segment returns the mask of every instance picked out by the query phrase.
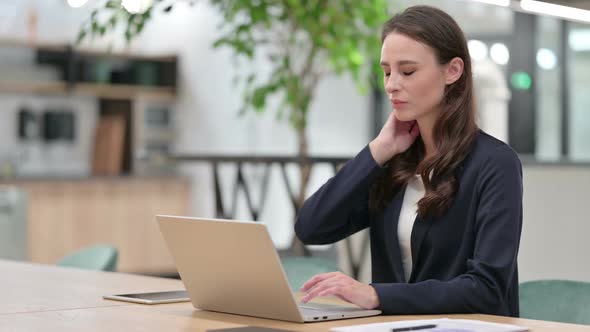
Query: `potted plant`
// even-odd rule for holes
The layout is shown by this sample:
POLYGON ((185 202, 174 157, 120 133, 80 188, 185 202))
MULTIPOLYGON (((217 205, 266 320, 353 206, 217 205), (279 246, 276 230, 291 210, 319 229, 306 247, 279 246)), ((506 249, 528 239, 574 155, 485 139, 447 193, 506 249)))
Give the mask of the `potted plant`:
MULTIPOLYGON (((300 170, 300 184, 296 204, 301 207, 305 198, 305 189, 309 180, 311 168, 307 160, 309 156, 307 125, 310 107, 321 79, 332 72, 338 75, 349 74, 354 79, 361 93, 367 92, 371 84, 377 84, 377 75, 381 75, 378 62, 380 51, 379 30, 388 17, 388 0, 259 0, 255 1, 231 0, 209 0, 210 5, 219 10, 223 18, 220 37, 214 42, 213 47, 229 47, 236 57, 251 60, 262 50, 267 55, 272 74, 261 79, 256 72, 234 78, 239 82, 245 83, 242 112, 253 110, 259 113, 267 112, 267 100, 272 96, 278 95, 281 101, 276 113, 279 119, 288 118, 298 138, 298 155, 300 170)), ((129 41, 136 37, 155 15, 170 13, 179 2, 188 2, 192 5, 196 1, 176 0, 169 1, 159 0, 148 1, 143 8, 128 9, 124 5, 125 1, 109 0, 101 7, 94 10, 79 32, 78 42, 90 36, 100 36, 117 31, 117 27, 123 26, 125 38, 129 41)), ((294 246, 296 252, 301 254, 304 250, 302 245, 295 241, 294 246)))

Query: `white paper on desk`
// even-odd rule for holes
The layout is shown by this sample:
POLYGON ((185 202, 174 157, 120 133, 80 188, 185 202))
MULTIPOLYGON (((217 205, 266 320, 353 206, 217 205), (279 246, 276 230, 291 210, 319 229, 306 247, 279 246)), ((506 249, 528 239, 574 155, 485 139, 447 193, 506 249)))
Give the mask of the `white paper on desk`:
POLYGON ((453 319, 443 318, 441 319, 421 320, 401 321, 348 326, 332 328, 329 331, 336 332, 391 332, 391 328, 399 328, 435 324, 436 328, 421 330, 417 332, 506 332, 513 332, 528 331, 529 329, 525 327, 506 324, 492 323, 483 321, 475 320, 453 319))

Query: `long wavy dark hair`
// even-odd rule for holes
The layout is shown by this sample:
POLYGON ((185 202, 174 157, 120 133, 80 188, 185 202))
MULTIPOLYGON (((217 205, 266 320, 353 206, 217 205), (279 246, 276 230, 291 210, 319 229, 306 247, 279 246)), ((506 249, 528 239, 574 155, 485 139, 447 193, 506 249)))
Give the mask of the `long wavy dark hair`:
POLYGON ((428 6, 413 6, 394 16, 384 24, 382 32, 382 43, 390 33, 400 33, 426 45, 433 49, 440 65, 448 64, 456 56, 464 61, 464 71, 460 78, 452 84, 446 86, 439 116, 433 130, 433 135, 436 146, 435 154, 425 159, 425 147, 420 135, 407 151, 393 157, 387 164, 388 169, 381 178, 377 179, 371 191, 369 205, 374 212, 382 210, 407 183, 419 172, 425 187, 425 196, 419 201, 417 214, 421 217, 432 216, 437 217, 443 215, 451 205, 458 188, 458 181, 456 177, 456 171, 471 149, 478 131, 475 121, 475 109, 471 62, 466 40, 463 32, 451 16, 439 9, 428 6))

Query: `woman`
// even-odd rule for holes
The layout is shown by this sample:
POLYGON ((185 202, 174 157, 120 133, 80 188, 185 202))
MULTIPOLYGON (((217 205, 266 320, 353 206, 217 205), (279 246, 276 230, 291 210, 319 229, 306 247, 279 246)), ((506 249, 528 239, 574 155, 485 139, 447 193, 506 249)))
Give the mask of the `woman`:
POLYGON ((381 60, 385 89, 394 109, 378 136, 304 203, 295 226, 296 235, 306 244, 322 244, 333 243, 365 228, 370 227, 373 284, 363 284, 339 272, 316 275, 302 286, 304 303, 318 296, 334 295, 366 309, 377 308, 388 314, 484 313, 517 317, 519 313, 517 257, 522 223, 522 174, 520 161, 514 151, 504 143, 480 131, 475 124, 475 116, 471 64, 465 37, 456 22, 447 13, 432 7, 416 5, 390 19, 383 27, 381 60))

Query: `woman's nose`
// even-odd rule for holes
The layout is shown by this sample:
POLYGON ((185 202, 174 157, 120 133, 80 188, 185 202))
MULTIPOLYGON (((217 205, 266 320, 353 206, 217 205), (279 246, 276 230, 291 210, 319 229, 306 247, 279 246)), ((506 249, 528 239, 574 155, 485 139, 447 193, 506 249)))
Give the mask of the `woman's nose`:
POLYGON ((392 93, 399 90, 399 84, 398 75, 390 74, 391 75, 387 78, 385 86, 385 90, 386 92, 391 94, 392 93))

